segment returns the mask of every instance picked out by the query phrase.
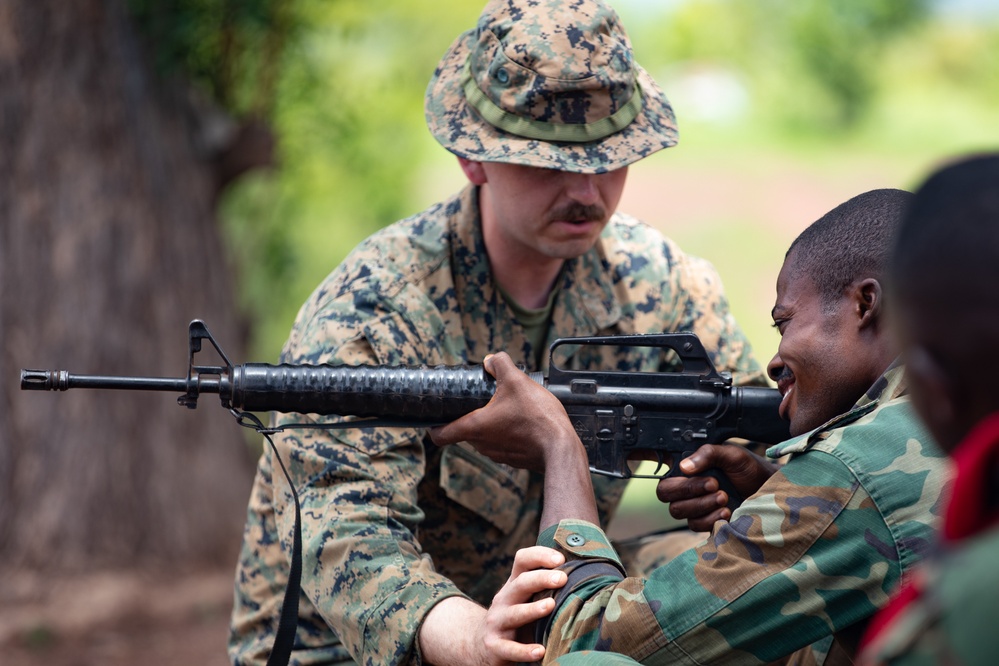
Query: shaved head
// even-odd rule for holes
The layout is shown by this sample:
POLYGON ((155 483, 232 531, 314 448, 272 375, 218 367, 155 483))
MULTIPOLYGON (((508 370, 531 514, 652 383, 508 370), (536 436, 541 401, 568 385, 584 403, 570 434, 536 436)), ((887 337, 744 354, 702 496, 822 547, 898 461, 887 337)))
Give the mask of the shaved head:
POLYGON ((788 249, 784 262, 793 257, 791 278, 796 279, 803 274, 809 276, 826 303, 834 303, 857 279, 872 278, 881 280, 886 267, 897 227, 912 197, 911 193, 896 189, 877 189, 855 196, 832 210, 803 231, 788 249))

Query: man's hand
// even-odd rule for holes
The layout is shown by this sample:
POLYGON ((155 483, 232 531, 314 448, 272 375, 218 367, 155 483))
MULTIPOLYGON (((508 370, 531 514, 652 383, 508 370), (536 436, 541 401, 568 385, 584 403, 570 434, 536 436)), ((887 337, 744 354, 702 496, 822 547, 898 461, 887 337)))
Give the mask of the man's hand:
POLYGON ((439 602, 429 613, 421 626, 418 638, 424 662, 436 666, 463 666, 467 664, 480 664, 486 666, 511 666, 516 663, 539 661, 544 655, 545 647, 534 642, 529 630, 532 623, 550 614, 555 606, 552 598, 532 601, 533 594, 563 586, 567 579, 564 572, 550 570, 564 563, 564 557, 557 550, 537 546, 519 550, 515 558, 511 576, 494 598, 492 605, 488 611, 464 597, 450 597, 439 602), (528 635, 519 636, 521 630, 528 635))
POLYGON ((511 575, 507 582, 496 595, 486 614, 481 641, 483 645, 493 658, 502 662, 528 662, 539 661, 544 655, 545 647, 534 642, 530 631, 535 622, 549 615, 554 609, 554 599, 548 598, 532 601, 535 593, 561 588, 568 580, 564 572, 550 570, 564 563, 564 558, 558 551, 540 546, 518 550, 511 575))
POLYGON ((483 454, 497 462, 545 474, 540 531, 565 519, 578 519, 597 524, 598 518, 586 453, 561 403, 547 390, 518 369, 506 353, 500 352, 485 358, 484 368, 496 378, 496 391, 487 405, 470 413, 451 423, 429 430, 433 441, 442 446, 466 440, 483 454))
POLYGON ((656 493, 660 501, 668 503, 671 516, 679 520, 687 520, 690 529, 696 531, 709 531, 716 520, 728 520, 733 512, 726 506, 729 500, 728 493, 720 489, 717 479, 702 475, 708 470, 714 468, 727 476, 736 490, 744 497, 754 494, 776 470, 777 466, 740 446, 707 444, 679 463, 679 469, 686 477, 664 477, 658 484, 656 493))
POLYGON ((496 392, 488 404, 446 425, 430 429, 430 435, 436 444, 441 446, 467 441, 483 454, 497 462, 543 473, 555 450, 582 447, 562 404, 548 391, 519 369, 504 351, 485 358, 484 368, 496 378, 496 392))

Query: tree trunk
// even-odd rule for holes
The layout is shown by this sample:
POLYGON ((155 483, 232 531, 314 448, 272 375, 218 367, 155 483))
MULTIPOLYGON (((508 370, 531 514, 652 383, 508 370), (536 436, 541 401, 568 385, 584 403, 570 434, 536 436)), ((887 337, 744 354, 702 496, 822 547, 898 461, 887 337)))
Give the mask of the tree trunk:
POLYGON ((112 391, 22 392, 17 383, 20 368, 64 369, 73 373, 183 377, 187 371, 187 322, 203 318, 232 360, 242 362, 243 343, 226 256, 214 217, 216 173, 198 153, 190 135, 189 108, 154 77, 125 9, 118 0, 5 0, 0 3, 0 389, 0 563, 23 568, 69 571, 150 563, 213 564, 236 556, 253 467, 244 430, 208 395, 194 411, 177 406, 174 394, 112 391))

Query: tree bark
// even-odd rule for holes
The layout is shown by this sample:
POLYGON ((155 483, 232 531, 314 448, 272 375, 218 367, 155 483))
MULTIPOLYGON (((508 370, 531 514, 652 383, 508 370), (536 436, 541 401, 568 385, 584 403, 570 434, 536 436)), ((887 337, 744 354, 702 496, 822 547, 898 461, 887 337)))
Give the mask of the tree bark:
POLYGON ((22 392, 17 383, 20 368, 65 369, 73 373, 182 377, 187 372, 187 323, 197 317, 205 320, 233 362, 242 362, 243 342, 226 255, 214 216, 216 175, 190 136, 189 108, 153 75, 135 30, 119 0, 4 0, 0 5, 0 359, 0 560, 8 566, 68 570, 155 563, 202 564, 235 558, 253 470, 247 436, 211 396, 204 396, 197 411, 178 407, 174 394, 110 391, 22 392))

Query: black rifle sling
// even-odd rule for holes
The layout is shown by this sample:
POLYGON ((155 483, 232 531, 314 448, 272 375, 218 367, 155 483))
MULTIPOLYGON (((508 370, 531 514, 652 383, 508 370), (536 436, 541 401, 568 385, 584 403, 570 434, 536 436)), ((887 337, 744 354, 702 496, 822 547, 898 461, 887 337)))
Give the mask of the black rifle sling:
POLYGON ((266 428, 258 418, 250 413, 230 410, 240 424, 254 429, 265 437, 289 485, 295 506, 295 515, 290 567, 276 635, 266 666, 285 666, 289 664, 292 651, 294 647, 298 624, 298 616, 301 585, 302 561, 301 511, 297 491, 271 437, 274 432, 281 431, 266 428))
POLYGON ((298 624, 299 597, 301 588, 302 558, 301 513, 298 496, 290 477, 269 435, 267 435, 274 456, 278 461, 291 489, 295 507, 294 533, 288 581, 282 605, 278 628, 272 650, 266 666, 288 666, 294 645, 298 624))

